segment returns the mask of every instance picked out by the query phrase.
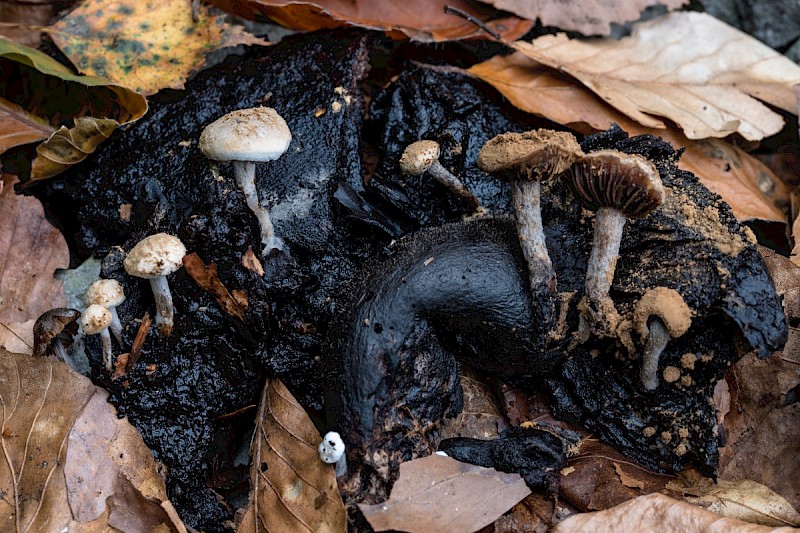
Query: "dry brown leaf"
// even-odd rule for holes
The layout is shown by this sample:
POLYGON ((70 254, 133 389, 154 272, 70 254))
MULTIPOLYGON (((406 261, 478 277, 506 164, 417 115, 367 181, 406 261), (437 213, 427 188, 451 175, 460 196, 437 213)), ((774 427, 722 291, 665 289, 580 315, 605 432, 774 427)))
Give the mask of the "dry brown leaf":
POLYGON ((0 179, 4 184, 0 199, 0 323, 22 323, 36 318, 45 311, 55 307, 63 307, 66 301, 63 289, 63 282, 52 277, 56 269, 69 267, 69 251, 65 240, 59 231, 47 221, 40 201, 33 197, 17 195, 13 189, 17 178, 4 174, 0 179))
POLYGON ((688 502, 724 516, 762 525, 775 527, 788 526, 800 526, 800 515, 791 505, 788 501, 767 487, 759 483, 749 480, 732 481, 720 480, 716 483, 709 482, 681 488, 688 502))
POLYGON ((398 31, 417 41, 444 41, 488 36, 475 25, 457 16, 444 13, 444 7, 448 5, 461 10, 485 22, 491 29, 509 40, 517 39, 529 31, 533 25, 532 21, 514 17, 491 20, 497 13, 495 9, 476 5, 466 0, 383 0, 379 2, 369 0, 210 0, 213 4, 225 10, 250 19, 268 17, 286 27, 306 31, 350 25, 386 31, 398 31))
POLYGON ((360 509, 375 531, 399 530, 414 533, 428 533, 434 531, 441 533, 468 533, 476 531, 491 523, 531 493, 519 474, 502 473, 495 470, 459 462, 451 458, 438 455, 433 455, 400 464, 399 477, 392 489, 390 497, 387 501, 373 505, 359 505, 360 509))
POLYGON ((587 437, 581 441, 578 455, 568 459, 569 470, 561 472, 559 492, 561 496, 582 511, 605 510, 642 495, 654 492, 662 492, 673 478, 650 471, 634 463, 608 445, 587 437))
POLYGON ((497 519, 493 525, 493 533, 547 533, 556 522, 555 497, 539 493, 533 493, 514 506, 510 512, 497 519))
POLYGON ((48 1, 32 2, 24 0, 0 0, 0 21, 7 24, 0 24, 0 36, 23 45, 35 48, 40 45, 41 37, 41 32, 33 30, 29 26, 42 26, 47 25, 56 12, 56 1, 48 1))
POLYGON ((581 33, 585 35, 608 35, 611 30, 611 23, 621 24, 639 19, 642 11, 649 6, 657 4, 665 6, 669 9, 675 9, 688 3, 688 0, 641 0, 629 1, 609 0, 481 0, 482 2, 491 4, 498 8, 531 20, 541 19, 542 25, 581 33))
POLYGON ((206 53, 216 49, 241 45, 265 45, 269 43, 245 32, 241 26, 230 26, 220 17, 210 15, 206 5, 190 0, 160 0, 156 2, 142 2, 134 0, 96 0, 83 3, 50 28, 49 32, 55 43, 82 73, 105 77, 147 95, 152 94, 163 88, 181 89, 189 73, 204 66, 206 53))
MULTIPOLYGON (((786 393, 798 384, 798 367, 800 360, 800 330, 790 326, 789 338, 783 352, 763 361, 752 355, 745 356, 734 367, 735 386, 731 388, 734 408, 726 415, 724 421, 727 437, 727 446, 721 449, 720 468, 720 480, 752 480, 765 485, 787 499, 796 509, 800 509, 800 448, 797 444, 800 440, 800 402, 784 406, 786 393)), ((779 294, 783 296, 784 309, 790 324, 796 324, 800 313, 800 269, 788 259, 762 247, 762 255, 779 294)))
POLYGON ((787 527, 773 528, 751 524, 736 519, 726 518, 688 503, 682 502, 660 494, 651 494, 637 498, 605 511, 575 515, 558 524, 552 531, 556 533, 582 533, 588 531, 611 533, 628 533, 632 531, 645 531, 653 533, 789 533, 795 530, 787 527))
POLYGON ((107 393, 93 385, 88 379, 73 372, 64 363, 0 350, 0 403, 2 407, 2 452, 4 460, 0 461, 0 486, 4 495, 0 502, 0 531, 64 531, 101 532, 113 527, 128 531, 150 531, 154 530, 186 532, 166 497, 166 488, 156 469, 155 461, 136 430, 126 420, 118 419, 115 410, 107 401, 107 393))
POLYGON ((10 322, 6 323, 0 321, 0 349, 5 349, 17 353, 32 354, 34 342, 33 327, 36 319, 33 319, 23 323, 10 322))
POLYGON ((28 112, 21 107, 0 97, 0 154, 13 147, 38 141, 49 137, 55 129, 46 121, 28 112))
POLYGON ((439 433, 441 439, 461 437, 490 440, 498 437, 501 430, 508 428, 508 423, 498 410, 493 392, 487 385, 477 379, 476 373, 469 369, 461 368, 460 373, 460 381, 464 397, 464 409, 455 417, 446 419, 439 433))
POLYGON ((749 140, 758 140, 782 130, 783 118, 754 98, 760 99, 792 113, 797 111, 792 86, 800 81, 800 66, 751 37, 707 14, 692 12, 677 12, 635 26, 632 36, 621 39, 580 40, 570 39, 564 34, 541 36, 531 43, 517 42, 512 46, 532 59, 574 76, 612 106, 646 127, 664 129, 663 117, 675 122, 690 139, 726 136, 736 132, 749 140))
POLYGON ((92 117, 81 117, 75 119, 74 126, 70 128, 63 126, 36 148, 36 156, 32 162, 31 181, 46 179, 59 174, 68 168, 82 161, 97 149, 99 144, 108 139, 113 132, 120 124, 114 119, 99 119, 92 117))
POLYGON ((606 129, 615 123, 632 135, 650 134, 662 137, 677 148, 687 148, 679 162, 679 167, 693 173, 712 191, 720 195, 733 209, 735 216, 741 220, 756 219, 785 223, 789 194, 787 187, 765 166, 742 150, 720 139, 691 140, 673 129, 660 129, 646 128, 606 104, 592 92, 570 78, 536 62, 520 53, 507 56, 498 56, 470 68, 468 72, 492 85, 514 105, 524 111, 548 118, 584 134, 606 129))
POLYGON ((347 531, 347 516, 339 494, 333 467, 320 461, 317 448, 322 439, 303 408, 278 378, 269 378, 265 384, 256 421, 256 431, 251 446, 251 489, 250 502, 237 531, 243 533, 266 531, 285 533, 299 532, 338 533, 347 531))
POLYGON ((231 292, 226 288, 218 276, 216 264, 212 262, 207 266, 195 252, 184 256, 183 261, 183 265, 187 272, 203 290, 212 295, 223 310, 230 315, 244 321, 244 314, 248 306, 248 302, 243 291, 234 290, 231 292))

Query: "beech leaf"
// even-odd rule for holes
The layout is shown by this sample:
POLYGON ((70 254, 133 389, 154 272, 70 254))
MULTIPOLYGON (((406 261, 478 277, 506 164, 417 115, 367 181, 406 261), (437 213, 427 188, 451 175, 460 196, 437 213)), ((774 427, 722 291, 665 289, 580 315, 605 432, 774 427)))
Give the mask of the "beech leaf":
POLYGON ((621 24, 639 19, 642 11, 648 6, 658 4, 672 10, 686 4, 689 0, 638 0, 621 2, 617 0, 481 0, 482 2, 491 4, 498 8, 531 20, 540 19, 543 26, 550 26, 587 35, 608 35, 611 30, 611 23, 621 24))
POLYGON ((635 498, 605 511, 574 515, 554 527, 552 533, 582 533, 588 531, 602 531, 606 533, 627 533, 633 531, 646 531, 650 533, 789 533, 795 530, 789 527, 773 528, 752 524, 732 518, 726 518, 696 506, 670 498, 661 494, 651 494, 635 498))
POLYGON ((400 474, 392 489, 390 497, 387 501, 373 505, 359 504, 359 508, 375 531, 399 530, 414 533, 470 533, 478 530, 494 521, 531 493, 519 474, 502 473, 492 469, 459 462, 449 457, 433 455, 403 463, 399 467, 400 474))
POLYGON ((101 76, 133 88, 140 93, 150 95, 164 88, 181 89, 189 73, 204 66, 206 53, 216 49, 244 44, 249 45, 265 45, 269 43, 246 32, 239 26, 230 26, 219 17, 210 15, 204 4, 190 0, 166 0, 141 2, 136 0, 96 0, 83 3, 48 29, 55 43, 82 73, 101 76))
POLYGON ((0 154, 15 146, 36 142, 49 137, 54 129, 47 121, 28 112, 20 106, 1 98, 0 99, 0 154))
POLYGON ((96 119, 92 117, 81 117, 75 119, 75 124, 73 128, 62 127, 36 148, 36 156, 32 162, 31 181, 35 181, 53 177, 73 165, 82 161, 90 154, 94 152, 98 145, 109 137, 119 124, 113 119, 96 119))
POLYGON ((71 371, 66 364, 45 358, 13 353, 0 349, 0 404, 2 408, 2 460, 0 464, 0 489, 4 495, 0 502, 0 531, 67 531, 100 532, 115 527, 124 531, 152 531, 156 529, 185 532, 184 527, 167 498, 164 482, 159 476, 155 461, 136 430, 125 420, 117 418, 116 410, 107 402, 107 393, 93 385, 88 379, 71 371))
POLYGON ((459 9, 484 22, 493 30, 507 39, 513 40, 519 38, 532 28, 534 22, 516 17, 498 18, 497 10, 465 0, 328 0, 211 0, 212 4, 242 17, 253 19, 267 17, 282 25, 293 29, 307 31, 351 25, 370 29, 401 32, 412 39, 423 42, 456 40, 476 37, 485 39, 488 35, 474 24, 460 17, 444 12, 444 7, 449 6, 459 9))
POLYGON ((707 14, 690 12, 677 12, 635 25, 631 36, 618 40, 610 39, 586 40, 570 39, 564 34, 542 36, 529 43, 518 41, 512 46, 532 59, 572 75, 612 106, 644 126, 652 128, 667 128, 662 117, 675 122, 689 139, 726 136, 736 132, 749 140, 758 140, 782 130, 784 120, 755 97, 794 114, 796 110, 792 86, 800 81, 800 66, 755 39, 707 14))
POLYGON ((720 139, 691 140, 673 129, 646 128, 616 110, 579 83, 519 53, 506 56, 498 56, 470 68, 468 72, 493 86, 514 105, 521 110, 541 116, 585 134, 606 129, 615 123, 631 135, 650 134, 662 137, 677 148, 687 148, 679 162, 679 168, 692 172, 713 192, 719 194, 732 208, 736 217, 742 220, 755 219, 785 223, 787 218, 785 207, 789 202, 789 191, 782 181, 763 164, 742 150, 720 139))
POLYGON ((17 195, 14 190, 16 178, 4 174, 1 179, 3 186, 0 195, 0 323, 22 323, 36 318, 50 308, 65 306, 63 282, 54 278, 55 270, 69 267, 69 251, 64 237, 46 218, 40 201, 33 197, 17 195))
POLYGON ((317 449, 322 439, 303 408, 278 378, 269 378, 264 386, 256 422, 256 430, 251 446, 251 486, 250 501, 237 530, 241 533, 268 531, 286 533, 298 532, 343 533, 347 531, 347 515, 339 494, 333 466, 322 462, 317 449))

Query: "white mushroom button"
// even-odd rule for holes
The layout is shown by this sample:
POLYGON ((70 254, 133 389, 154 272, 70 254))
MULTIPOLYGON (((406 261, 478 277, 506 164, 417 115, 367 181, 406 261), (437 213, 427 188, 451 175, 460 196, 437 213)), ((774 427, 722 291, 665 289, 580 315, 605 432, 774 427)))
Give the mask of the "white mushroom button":
POLYGON ((97 304, 92 304, 81 314, 81 325, 83 330, 86 335, 93 335, 98 334, 101 336, 103 355, 103 359, 106 369, 110 371, 112 368, 112 358, 110 334, 108 328, 112 321, 112 316, 109 310, 102 306, 97 304))
POLYGON ((283 240, 276 236, 268 210, 260 205, 255 182, 255 163, 275 160, 282 156, 287 150, 292 138, 288 125, 275 109, 267 107, 259 107, 237 110, 227 114, 208 125, 201 134, 198 146, 205 156, 212 160, 232 162, 236 182, 244 194, 248 206, 258 219, 260 227, 264 256, 274 249, 283 250, 283 240))
POLYGON ((116 307, 125 301, 125 296, 123 287, 118 281, 111 279, 101 279, 94 282, 87 290, 84 296, 84 300, 87 306, 94 304, 100 305, 108 309, 112 316, 112 321, 109 329, 119 343, 122 344, 122 326, 117 312, 116 307))
POLYGON ((336 432, 329 432, 324 435, 323 439, 318 448, 320 459, 325 463, 334 465, 335 476, 339 477, 345 474, 347 469, 345 450, 345 445, 340 435, 336 432))
POLYGON ((141 278, 149 279, 154 296, 156 307, 156 324, 162 336, 168 336, 172 331, 174 323, 174 315, 172 298, 166 276, 173 273, 182 267, 182 260, 186 253, 186 249, 183 243, 177 237, 164 233, 159 233, 145 238, 133 247, 124 260, 124 268, 129 275, 141 278))

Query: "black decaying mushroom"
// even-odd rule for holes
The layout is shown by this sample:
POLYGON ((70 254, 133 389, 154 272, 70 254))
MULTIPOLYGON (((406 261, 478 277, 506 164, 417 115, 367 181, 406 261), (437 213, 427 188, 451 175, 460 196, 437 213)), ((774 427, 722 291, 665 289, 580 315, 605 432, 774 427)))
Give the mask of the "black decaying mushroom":
POLYGON ((177 237, 164 233, 159 233, 144 238, 133 247, 127 255, 123 263, 126 272, 131 276, 148 279, 151 285, 157 310, 156 321, 161 336, 167 336, 171 334, 174 323, 174 313, 172 297, 166 276, 175 272, 182 267, 182 260, 186 253, 186 249, 182 242, 177 237))
POLYGON ((666 194, 656 167, 644 157, 624 153, 614 150, 603 150, 590 153, 575 161, 564 175, 577 200, 584 208, 596 212, 593 243, 587 267, 585 288, 587 299, 587 309, 590 326, 600 329, 595 331, 613 334, 616 327, 611 321, 611 315, 616 312, 613 302, 608 295, 613 279, 624 227, 628 218, 643 218, 663 204, 666 194))
POLYGON ((402 172, 407 175, 416 176, 427 172, 441 184, 458 197, 473 211, 479 208, 480 203, 473 193, 455 176, 438 161, 440 154, 440 145, 436 141, 428 140, 421 140, 408 145, 400 158, 399 165, 402 172))
POLYGON ((484 145, 478 156, 478 166, 486 172, 495 174, 511 182, 512 190, 512 204, 516 214, 519 242, 528 265, 531 290, 535 299, 544 294, 551 302, 551 308, 545 316, 533 318, 547 330, 554 317, 553 307, 557 291, 556 277, 546 245, 541 213, 541 180, 557 175, 569 168, 571 164, 583 154, 574 136, 570 133, 541 129, 522 133, 504 133, 493 138, 484 145))
POLYGON ((641 339, 646 343, 642 361, 640 375, 642 383, 645 389, 651 391, 658 387, 659 377, 659 360, 670 339, 678 338, 685 334, 691 326, 691 310, 677 291, 664 287, 656 287, 645 292, 637 304, 633 314, 633 324, 641 339))
POLYGON ((283 250, 283 240, 276 235, 268 210, 260 204, 255 181, 255 163, 272 161, 282 156, 287 150, 292 138, 291 133, 285 121, 274 108, 264 107, 235 110, 223 116, 207 126, 203 131, 199 140, 199 147, 205 156, 212 160, 232 162, 235 180, 245 197, 248 207, 256 216, 259 222, 264 256, 274 249, 283 250))
POLYGON ((67 353, 65 343, 67 347, 78 331, 77 319, 81 316, 80 312, 74 309, 66 308, 54 308, 42 314, 36 321, 33 328, 34 340, 33 354, 37 356, 53 356, 66 363, 75 371, 75 365, 67 353))

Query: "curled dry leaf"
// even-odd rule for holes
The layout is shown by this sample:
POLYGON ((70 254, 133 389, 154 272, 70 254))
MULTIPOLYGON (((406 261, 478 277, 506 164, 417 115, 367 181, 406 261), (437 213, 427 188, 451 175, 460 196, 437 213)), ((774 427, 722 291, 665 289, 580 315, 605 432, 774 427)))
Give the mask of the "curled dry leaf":
POLYGON ((427 533, 434 531, 441 533, 470 533, 478 530, 494 521, 531 493, 519 474, 510 474, 460 462, 448 457, 433 455, 400 464, 400 474, 387 501, 373 505, 358 505, 361 511, 375 531, 399 530, 414 533, 427 533))
POLYGON ((0 350, 0 401, 2 405, 2 452, 4 460, 0 461, 0 486, 5 497, 0 500, 0 531, 108 531, 112 526, 126 531, 151 531, 155 529, 186 532, 167 498, 164 482, 159 476, 154 459, 137 432, 126 420, 117 418, 116 411, 107 401, 107 393, 96 387, 87 379, 73 372, 63 363, 0 350))
POLYGON ((663 117, 676 123, 690 139, 725 136, 737 132, 749 140, 758 140, 782 130, 783 118, 754 98, 760 99, 792 113, 797 111, 792 86, 800 81, 800 66, 751 37, 709 15, 701 13, 679 12, 635 25, 632 35, 621 40, 605 39, 586 41, 570 39, 564 34, 542 36, 531 43, 515 42, 512 47, 537 61, 574 76, 609 104, 645 127, 666 129, 663 117))
POLYGON ((470 68, 468 72, 492 85, 514 105, 521 110, 541 116, 585 134, 606 129, 615 123, 632 135, 650 134, 662 137, 676 147, 686 147, 678 166, 693 173, 713 192, 719 194, 733 209, 735 216, 741 220, 755 219, 785 223, 789 194, 788 188, 763 164, 743 151, 720 139, 691 140, 673 129, 657 129, 644 127, 608 105, 592 92, 573 80, 519 53, 506 56, 498 56, 470 68))
POLYGON ((223 310, 231 316, 244 320, 244 314, 248 306, 248 302, 244 291, 233 290, 232 292, 227 289, 219 278, 216 265, 213 261, 207 266, 195 252, 184 256, 183 265, 187 272, 203 290, 212 295, 223 310))
POLYGON ((347 531, 347 515, 339 494, 333 467, 321 461, 317 449, 322 439, 305 411, 278 378, 269 378, 264 386, 256 422, 256 430, 251 446, 251 485, 250 502, 236 531, 243 533, 266 531, 286 533, 300 532, 343 533, 347 531))
POLYGON ((558 524, 552 531, 556 533, 581 533, 587 531, 602 531, 606 533, 627 533, 633 531, 646 531, 652 533, 789 533, 795 530, 787 527, 773 528, 751 524, 737 519, 727 518, 687 503, 659 494, 651 494, 634 499, 605 511, 575 515, 558 524))
POLYGON ((94 152, 98 145, 109 137, 119 124, 113 119, 98 119, 91 117, 80 117, 75 119, 75 124, 73 128, 62 127, 51 135, 45 142, 37 146, 35 158, 32 163, 31 179, 34 181, 55 176, 73 165, 82 161, 90 154, 94 152))
POLYGON ((33 197, 17 195, 14 190, 16 178, 9 175, 1 175, 0 182, 3 186, 0 195, 0 345, 26 352, 32 351, 32 327, 36 318, 48 309, 65 306, 63 282, 54 278, 55 270, 69 267, 69 251, 65 240, 61 234, 46 218, 40 201, 33 197))
POLYGON ((163 88, 181 89, 188 75, 204 65, 206 53, 216 49, 241 45, 265 45, 270 44, 246 32, 239 26, 233 27, 223 21, 221 17, 211 16, 203 4, 189 0, 165 0, 146 2, 131 0, 97 0, 83 3, 50 28, 49 32, 55 43, 76 66, 80 72, 104 77, 133 88, 141 94, 152 94, 163 88))
POLYGON ((444 7, 448 5, 461 10, 486 23, 494 31, 511 40, 519 38, 531 29, 533 22, 515 17, 497 18, 497 11, 486 6, 482 7, 466 0, 383 0, 379 2, 369 0, 210 0, 213 4, 235 14, 249 19, 268 17, 286 27, 306 31, 349 25, 385 31, 398 31, 412 39, 425 42, 432 41, 445 41, 487 36, 483 31, 464 19, 444 12, 444 7))
POLYGON ((614 0, 480 0, 498 8, 531 20, 541 19, 542 25, 555 27, 563 30, 579 32, 585 35, 608 35, 611 30, 611 23, 621 24, 638 19, 645 8, 651 5, 659 4, 669 9, 675 9, 688 3, 688 0, 639 0, 621 2, 614 0))

